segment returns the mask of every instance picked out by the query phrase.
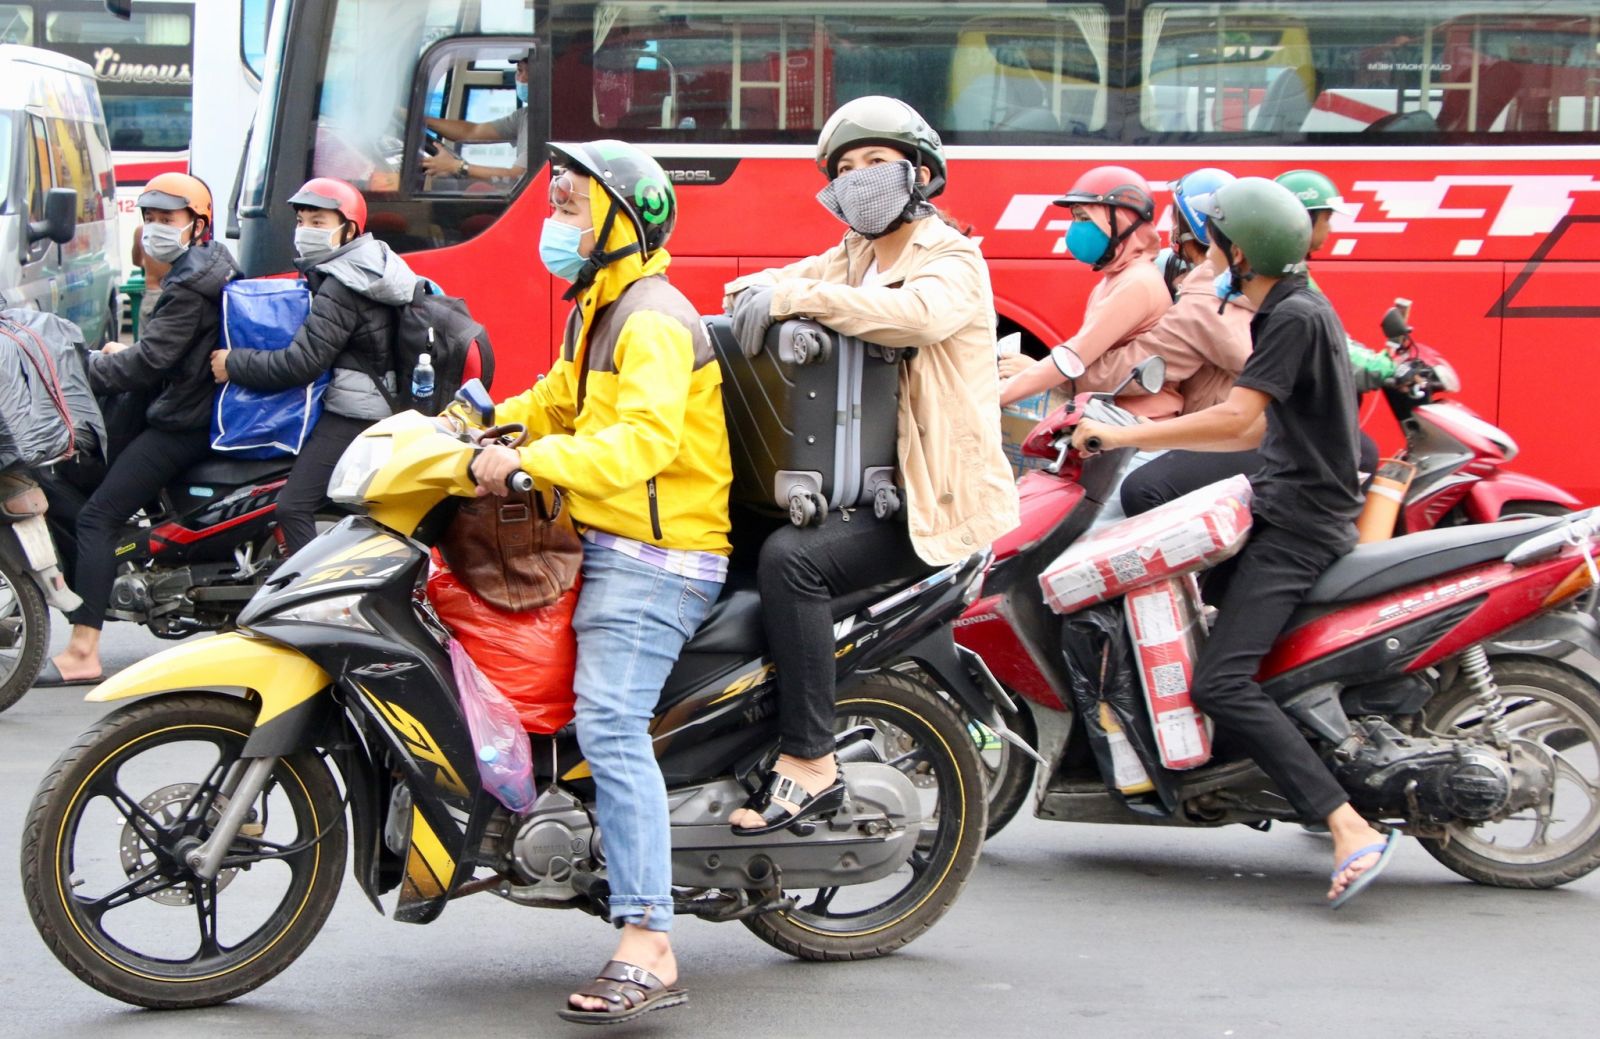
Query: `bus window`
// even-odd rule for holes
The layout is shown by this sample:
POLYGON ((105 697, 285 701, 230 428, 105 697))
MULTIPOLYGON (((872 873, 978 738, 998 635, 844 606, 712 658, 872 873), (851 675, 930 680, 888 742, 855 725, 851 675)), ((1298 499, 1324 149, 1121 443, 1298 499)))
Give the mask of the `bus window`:
POLYGON ((367 193, 372 230, 395 248, 409 250, 456 244, 487 228, 504 209, 512 185, 479 182, 464 184, 422 178, 417 155, 407 155, 407 140, 420 146, 421 111, 412 111, 413 98, 454 118, 464 118, 468 108, 510 110, 515 96, 504 75, 516 50, 526 54, 532 43, 533 13, 525 0, 432 0, 425 4, 396 4, 388 0, 336 0, 326 49, 311 149, 310 174, 347 180, 367 193), (485 39, 485 27, 519 29, 524 40, 485 39))
POLYGON ((1179 134, 1267 134, 1295 138, 1310 134, 1408 133, 1469 135, 1556 134, 1600 130, 1600 2, 1571 3, 1558 12, 1520 13, 1514 5, 1463 0, 1408 6, 1361 2, 1331 5, 1318 2, 1153 4, 1144 13, 1140 120, 1146 129, 1179 134))
POLYGON ((119 151, 183 151, 189 147, 192 122, 192 99, 188 96, 136 95, 108 93, 102 99, 108 126, 113 127, 112 146, 119 151))
MULTIPOLYGON (((430 118, 493 124, 498 130, 498 141, 434 141, 429 147, 439 147, 475 166, 526 170, 529 161, 526 155, 527 113, 517 104, 514 60, 527 54, 528 45, 477 40, 436 45, 429 53, 423 72, 426 84, 424 114, 430 118)), ((506 195, 514 189, 518 178, 499 177, 488 180, 463 179, 452 176, 426 176, 418 166, 412 176, 422 192, 432 194, 465 193, 506 195)))
POLYGON ((49 143, 45 120, 37 115, 30 118, 32 132, 29 136, 28 191, 29 216, 32 222, 44 219, 44 201, 47 191, 55 185, 52 178, 49 143))
POLYGON ((618 135, 648 140, 753 143, 810 140, 838 103, 869 93, 903 98, 950 135, 1003 135, 1000 141, 1052 143, 1062 131, 1089 134, 1105 127, 1108 17, 1103 4, 916 4, 690 2, 670 4, 627 1, 595 5, 590 18, 553 14, 552 131, 559 140, 618 135))
POLYGON ((190 47, 192 32, 192 15, 188 13, 160 13, 135 11, 130 18, 124 20, 104 10, 88 9, 47 13, 45 20, 45 41, 49 44, 92 44, 170 46, 190 47))
POLYGON ((11 117, 9 113, 0 110, 0 170, 7 171, 7 175, 0 178, 0 212, 6 211, 8 203, 12 177, 9 175, 12 168, 12 150, 13 146, 11 117))
POLYGON ((269 25, 275 0, 243 0, 239 23, 240 33, 240 55, 247 69, 258 81, 263 77, 269 25))
POLYGON ((16 4, 0 4, 0 44, 33 45, 33 15, 30 6, 16 4))

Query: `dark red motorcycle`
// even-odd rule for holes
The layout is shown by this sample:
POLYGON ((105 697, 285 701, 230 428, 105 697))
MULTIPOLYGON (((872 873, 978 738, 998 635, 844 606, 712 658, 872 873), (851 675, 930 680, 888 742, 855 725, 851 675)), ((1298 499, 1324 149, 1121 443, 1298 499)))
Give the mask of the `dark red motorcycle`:
MULTIPOLYGON (((1561 608, 1597 583, 1590 547, 1600 527, 1599 511, 1568 517, 1540 517, 1427 531, 1357 548, 1323 575, 1265 663, 1260 677, 1320 750, 1363 813, 1413 834, 1445 865, 1472 880, 1505 886, 1544 887, 1571 881, 1600 865, 1600 690, 1586 673, 1600 674, 1600 629, 1589 614, 1561 608)), ((1108 693, 1099 710, 1083 710, 1084 672, 1073 668, 1087 630, 1100 632, 1098 665, 1086 680, 1103 692, 1116 677, 1134 675, 1122 597, 1063 617, 1041 595, 1040 573, 1085 533, 1121 480, 1132 451, 1081 456, 1067 446, 1079 419, 1127 420, 1106 396, 1082 395, 1044 419, 1025 442, 1024 453, 1052 461, 1021 480, 1023 524, 997 544, 982 596, 957 623, 957 641, 984 663, 974 666, 1017 699, 1004 721, 1041 753, 1034 812, 1041 818, 1074 821, 1208 826, 1292 819, 1292 808, 1248 759, 1230 754, 1223 740, 1207 763, 1185 770, 1165 768, 1151 724, 1108 693), (1131 748, 1147 785, 1120 775, 1131 748), (1106 753, 1109 736, 1124 759, 1106 753)), ((991 834, 1020 808, 1033 779, 1034 765, 1008 746, 991 801, 991 834)))

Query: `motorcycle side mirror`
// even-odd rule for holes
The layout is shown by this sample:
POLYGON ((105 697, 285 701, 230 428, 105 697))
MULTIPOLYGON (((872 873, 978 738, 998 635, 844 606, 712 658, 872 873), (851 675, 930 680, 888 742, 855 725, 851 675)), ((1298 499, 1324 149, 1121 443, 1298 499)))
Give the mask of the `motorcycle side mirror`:
POLYGON ((1392 341, 1397 341, 1402 339, 1413 331, 1401 309, 1397 306, 1391 308, 1386 312, 1381 321, 1381 329, 1386 339, 1392 341))
POLYGON ((486 427, 493 425, 495 407, 491 397, 479 379, 474 378, 462 385, 455 395, 454 400, 464 405, 472 414, 478 425, 486 427))
POLYGON ((1128 387, 1136 383, 1148 394, 1158 393, 1164 387, 1166 378, 1166 363, 1161 356, 1153 356, 1137 364, 1117 388, 1109 395, 1113 398, 1121 396, 1128 387))

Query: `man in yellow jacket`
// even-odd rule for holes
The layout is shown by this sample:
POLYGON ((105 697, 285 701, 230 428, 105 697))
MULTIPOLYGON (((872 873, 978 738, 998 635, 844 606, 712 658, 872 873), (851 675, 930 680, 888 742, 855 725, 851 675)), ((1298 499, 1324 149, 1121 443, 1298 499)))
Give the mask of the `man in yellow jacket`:
POLYGON ((590 1023, 611 1022, 685 1002, 668 936, 672 920, 670 835, 665 788, 647 728, 670 670, 719 593, 727 571, 731 469, 718 366, 693 305, 663 276, 671 258, 663 248, 676 220, 676 201, 670 182, 655 160, 623 141, 552 145, 551 215, 541 236, 540 257, 554 275, 574 284, 567 297, 575 300, 559 359, 541 383, 495 409, 497 422, 524 424, 535 439, 520 449, 488 447, 474 464, 482 493, 505 494, 507 476, 520 469, 562 487, 585 540, 583 583, 573 621, 578 642, 576 732, 595 779, 599 828, 604 833, 612 919, 624 928, 617 952, 591 985, 571 995, 561 1017, 590 1023))

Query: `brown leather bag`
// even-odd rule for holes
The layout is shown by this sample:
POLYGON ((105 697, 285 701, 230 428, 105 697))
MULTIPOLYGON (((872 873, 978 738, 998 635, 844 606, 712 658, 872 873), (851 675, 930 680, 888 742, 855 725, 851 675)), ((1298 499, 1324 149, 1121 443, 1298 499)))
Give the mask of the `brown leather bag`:
MULTIPOLYGON (((443 558, 457 577, 486 603, 505 612, 519 613, 550 605, 575 583, 582 562, 582 541, 572 523, 559 490, 551 487, 548 498, 537 486, 531 492, 513 492, 505 497, 489 495, 464 502, 438 547, 443 558)), ((482 435, 486 443, 507 430, 496 426, 482 435)), ((525 432, 508 446, 515 448, 527 441, 525 432)))

